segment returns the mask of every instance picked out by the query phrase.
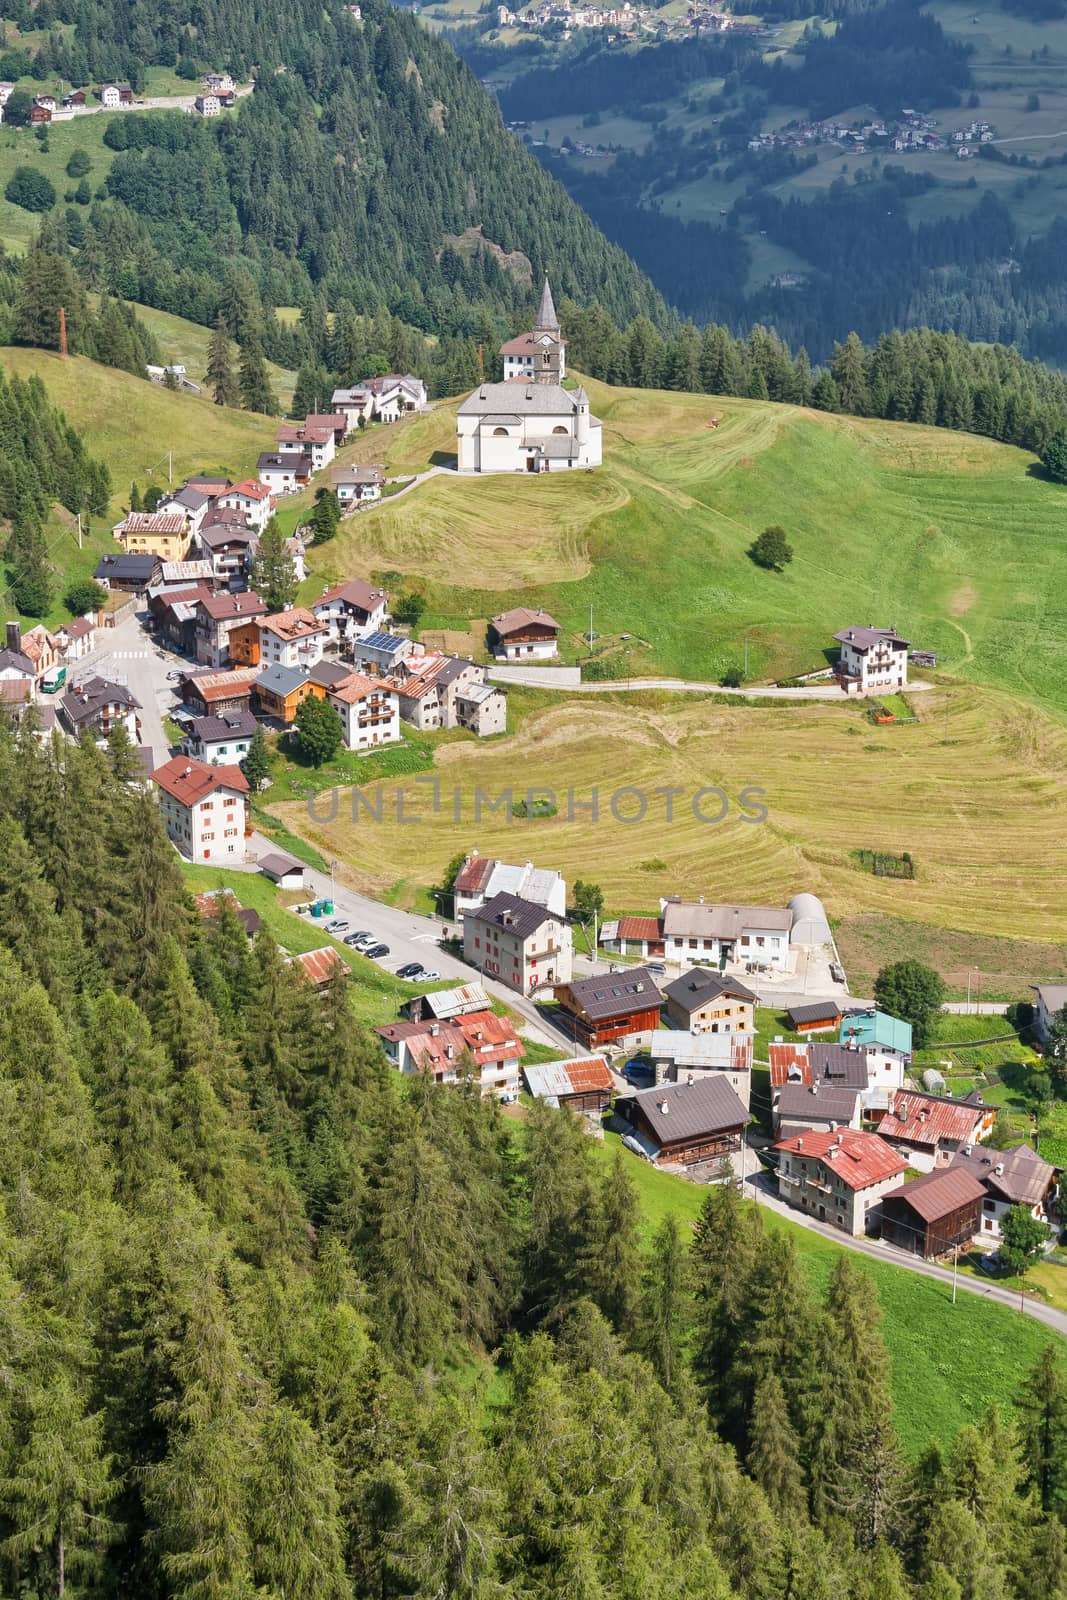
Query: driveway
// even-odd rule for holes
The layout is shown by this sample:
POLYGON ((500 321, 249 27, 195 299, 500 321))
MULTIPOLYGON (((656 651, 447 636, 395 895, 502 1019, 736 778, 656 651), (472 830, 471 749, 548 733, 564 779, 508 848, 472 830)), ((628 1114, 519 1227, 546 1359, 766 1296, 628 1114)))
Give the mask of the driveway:
MULTIPOLYGON (((773 1180, 761 1167, 756 1173, 744 1175, 744 1190, 749 1197, 796 1224, 819 1234, 836 1244, 872 1258, 939 1281, 945 1286, 946 1296, 950 1298, 953 1274, 951 1269, 915 1257, 908 1252, 880 1241, 867 1238, 852 1238, 836 1228, 820 1223, 785 1203, 778 1197, 773 1180)), ((1067 1335, 1067 1314, 1031 1297, 1024 1296, 1000 1284, 983 1282, 966 1274, 957 1274, 957 1292, 989 1299, 1034 1318, 1059 1334, 1067 1335)))

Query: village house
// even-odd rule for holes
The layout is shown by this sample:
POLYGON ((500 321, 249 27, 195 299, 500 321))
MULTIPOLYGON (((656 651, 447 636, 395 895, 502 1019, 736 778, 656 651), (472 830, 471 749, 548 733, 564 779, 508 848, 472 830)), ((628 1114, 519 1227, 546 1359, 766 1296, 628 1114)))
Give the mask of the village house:
POLYGON ((208 493, 196 486, 187 483, 173 493, 168 495, 160 500, 156 509, 157 514, 183 516, 193 534, 197 534, 206 521, 211 510, 212 502, 208 493))
POLYGON ((261 534, 275 509, 275 498, 270 488, 265 484, 254 480, 248 479, 226 488, 215 496, 214 511, 235 510, 243 513, 250 528, 261 534))
POLYGON ((560 625, 548 613, 539 608, 517 607, 493 617, 489 627, 489 644, 494 657, 500 661, 548 660, 556 657, 560 625))
POLYGON ((212 92, 195 97, 194 108, 197 114, 206 118, 215 117, 221 115, 222 105, 220 97, 212 92))
POLYGON ((288 667, 275 662, 256 677, 254 687, 255 701, 260 715, 273 718, 288 727, 294 722, 301 703, 315 692, 310 677, 310 669, 306 667, 288 667))
POLYGON ((18 623, 8 622, 7 627, 7 646, 0 651, 0 682, 26 683, 32 689, 36 675, 33 661, 21 649, 21 631, 18 623))
POLYGON ((344 444, 347 433, 347 421, 343 414, 332 411, 323 413, 308 413, 304 420, 304 427, 318 431, 327 431, 333 435, 335 449, 339 449, 344 444))
POLYGON ((311 456, 305 449, 294 449, 276 452, 264 452, 258 457, 257 472, 259 482, 275 496, 283 496, 297 493, 308 487, 312 469, 311 456))
POLYGON ((128 554, 151 555, 162 561, 187 560, 192 542, 192 536, 186 516, 179 513, 164 513, 130 512, 116 531, 116 536, 128 554))
POLYGON ((392 1065, 404 1075, 430 1071, 436 1083, 458 1083, 468 1073, 479 1086, 482 1098, 496 1097, 509 1101, 517 1100, 520 1086, 520 1064, 526 1049, 510 1022, 487 1008, 477 1012, 463 1012, 446 1020, 404 1021, 375 1028, 392 1065))
POLYGON ((929 1172, 893 1190, 883 1198, 880 1234, 884 1242, 928 1259, 937 1259, 968 1245, 979 1231, 982 1203, 985 1192, 982 1184, 967 1170, 948 1168, 929 1172))
POLYGON ((179 690, 183 702, 193 714, 202 716, 232 714, 248 710, 255 681, 258 675, 257 669, 242 669, 186 674, 180 679, 179 690))
POLYGON ((378 465, 366 465, 353 464, 331 468, 331 484, 343 512, 365 505, 381 502, 384 479, 384 469, 378 465))
POLYGON ((282 852, 271 852, 259 858, 257 864, 259 871, 280 888, 295 889, 304 889, 305 866, 301 861, 282 852))
POLYGON ((199 663, 212 668, 225 668, 231 659, 230 639, 234 631, 265 616, 268 607, 251 589, 241 592, 224 592, 206 596, 196 602, 196 658, 199 663))
POLYGON ((1035 996, 1034 1006, 1033 1027, 1039 1041, 1044 1045, 1048 1044, 1052 1024, 1067 1004, 1067 984, 1057 983, 1044 983, 1032 986, 1035 996))
POLYGON ((258 618, 259 659, 266 665, 278 664, 287 667, 311 667, 321 659, 328 632, 326 624, 319 621, 313 612, 303 607, 295 607, 287 611, 258 618))
POLYGON ((341 717, 345 747, 350 750, 361 751, 397 742, 401 739, 398 696, 383 681, 352 673, 338 686, 327 691, 326 698, 341 717))
POLYGON ((279 452, 302 451, 310 457, 312 471, 317 472, 324 469, 333 459, 335 451, 335 430, 333 426, 317 427, 306 421, 301 424, 282 423, 278 426, 277 439, 279 452))
POLYGON ((254 557, 258 546, 258 537, 247 525, 241 512, 213 513, 213 519, 199 531, 198 540, 210 567, 215 586, 235 591, 245 587, 251 574, 254 557), (216 520, 218 517, 240 518, 240 523, 216 520))
POLYGON ((964 1098, 942 1097, 921 1091, 901 1088, 891 1097, 888 1109, 883 1113, 875 1112, 875 1119, 880 1135, 906 1153, 912 1167, 925 1171, 948 1165, 953 1156, 987 1138, 995 1122, 995 1107, 986 1107, 976 1091, 964 1098))
POLYGON ((78 110, 84 108, 86 104, 86 93, 84 89, 80 88, 75 88, 63 97, 63 105, 67 108, 73 110, 78 110))
POLYGON ((81 616, 61 625, 56 634, 68 669, 75 663, 92 654, 95 647, 96 630, 94 620, 89 616, 81 616))
POLYGON ((557 1107, 567 1107, 578 1113, 599 1116, 610 1108, 614 1090, 614 1078, 605 1058, 598 1054, 539 1064, 527 1063, 523 1068, 523 1076, 529 1093, 549 1105, 557 1107))
POLYGON ((106 554, 101 557, 93 574, 94 580, 106 588, 136 595, 142 594, 159 582, 162 566, 161 557, 147 552, 142 554, 106 554))
POLYGON ((164 561, 161 565, 160 583, 157 587, 165 591, 184 588, 190 585, 202 585, 207 593, 213 593, 215 589, 214 577, 210 560, 164 561))
POLYGON ((457 726, 456 701, 458 695, 468 687, 485 682, 485 669, 470 661, 453 656, 425 653, 418 656, 412 651, 389 680, 398 693, 401 717, 420 731, 457 726))
POLYGON ((326 700, 329 694, 346 683, 356 675, 347 663, 329 661, 324 658, 312 665, 309 674, 312 695, 321 700, 326 700))
POLYGON ((599 946, 611 952, 626 955, 639 956, 644 959, 664 957, 664 946, 662 921, 659 917, 641 916, 623 916, 615 920, 606 920, 601 924, 599 946))
POLYGON ((836 1131, 839 1127, 860 1128, 862 1119, 862 1091, 858 1087, 824 1079, 805 1084, 794 1080, 771 1086, 772 1119, 775 1137, 784 1138, 810 1130, 836 1131))
POLYGON ((503 363, 503 376, 505 381, 534 379, 539 372, 550 371, 552 383, 561 383, 566 375, 566 340, 561 333, 547 276, 544 283, 535 329, 502 343, 498 351, 503 363))
POLYGON ((352 661, 356 670, 367 672, 373 675, 394 675, 408 657, 422 652, 422 647, 406 637, 383 630, 364 635, 357 635, 351 645, 352 661))
POLYGON ((984 1192, 981 1209, 981 1233, 1000 1240, 1002 1218, 1015 1205, 1024 1205, 1036 1220, 1048 1225, 1053 1219, 1057 1188, 1055 1169, 1027 1143, 1007 1150, 967 1147, 950 1162, 949 1171, 965 1170, 982 1185, 984 1192))
POLYGON ((894 628, 849 627, 833 636, 842 649, 834 671, 841 688, 848 694, 864 695, 872 692, 902 689, 907 684, 908 642, 897 635, 894 628))
POLYGON ((385 376, 368 378, 353 387, 336 389, 332 396, 332 405, 335 412, 344 416, 348 434, 357 429, 361 417, 367 421, 391 422, 406 414, 424 409, 428 403, 425 382, 411 374, 390 374, 385 376))
POLYGON ((797 1044, 776 1040, 767 1047, 772 1090, 786 1084, 827 1085, 851 1089, 865 1096, 870 1085, 867 1058, 865 1050, 815 1040, 797 1044))
POLYGON ((847 1047, 866 1050, 869 1074, 872 1086, 876 1083, 896 1089, 903 1086, 905 1072, 911 1063, 912 1051, 912 1029, 909 1023, 873 1008, 863 1013, 847 1013, 842 1018, 838 1041, 847 1047))
POLYGON ((804 1034, 835 1030, 839 1027, 842 1017, 842 1011, 839 1002, 831 1000, 803 1004, 791 1007, 786 1012, 787 1022, 792 1031, 804 1034))
POLYGON ((659 1028, 652 1031, 646 1054, 652 1065, 655 1082, 689 1082, 709 1073, 724 1076, 747 1109, 750 1103, 753 1056, 753 1036, 749 1033, 694 1034, 682 1030, 659 1028))
POLYGON ((120 722, 133 744, 139 743, 139 726, 136 714, 142 707, 126 686, 94 674, 67 687, 58 703, 57 712, 59 723, 74 739, 90 731, 98 742, 105 742, 120 722))
POLYGON ((206 89, 210 92, 219 95, 229 95, 235 93, 236 85, 231 75, 224 72, 207 72, 202 80, 206 89))
POLYGON ((529 862, 519 865, 508 864, 491 857, 483 857, 475 850, 466 857, 453 883, 453 918, 460 923, 468 912, 476 910, 500 893, 507 893, 546 908, 561 920, 566 916, 567 883, 557 870, 536 868, 529 862))
MULTIPOLYGON (((648 1033, 658 1028, 662 996, 650 972, 645 968, 636 968, 623 973, 600 975, 572 981, 563 976, 554 996, 561 1009, 561 1025, 570 1031, 576 1044, 580 1043, 589 1049, 648 1033)), ((467 913, 468 918, 479 913, 467 913)))
POLYGON ((17 625, 8 624, 7 633, 7 647, 17 651, 31 661, 35 680, 39 680, 61 662, 61 650, 58 638, 40 623, 23 633, 19 634, 16 642, 17 625))
POLYGON ((211 598, 212 591, 202 585, 198 584, 187 588, 166 590, 153 588, 148 595, 148 609, 159 640, 178 652, 195 655, 198 617, 196 612, 200 601, 211 598))
POLYGON ((736 962, 769 967, 778 971, 788 970, 792 912, 756 906, 714 905, 700 901, 688 902, 673 897, 660 901, 664 952, 667 958, 721 965, 736 962))
POLYGON ((209 921, 218 916, 224 904, 229 906, 240 923, 248 939, 252 941, 259 929, 261 920, 258 912, 251 908, 242 907, 236 896, 228 889, 206 890, 193 896, 194 903, 198 915, 202 921, 209 921))
POLYGON ((107 83, 99 86, 94 92, 96 98, 104 109, 116 109, 133 104, 133 90, 129 84, 119 84, 107 83))
POLYGON ((225 715, 194 718, 180 741, 181 752, 208 764, 238 764, 248 752, 258 723, 249 710, 225 715))
POLYGON ((318 622, 326 626, 330 640, 343 644, 379 631, 384 627, 388 610, 388 596, 386 591, 359 580, 350 580, 341 584, 325 588, 317 601, 312 602, 311 609, 318 622))
POLYGON ((464 683, 458 687, 453 704, 456 726, 481 738, 505 732, 507 723, 507 691, 488 682, 464 683))
POLYGON ((491 1009, 490 1001, 482 984, 472 983, 415 996, 401 1003, 400 1010, 407 1020, 415 1021, 430 1020, 445 1020, 472 1012, 491 1009))
POLYGON ((55 108, 55 100, 51 97, 39 97, 34 98, 30 111, 30 124, 34 126, 44 124, 49 124, 52 120, 55 108))
POLYGON ((213 766, 180 754, 155 770, 151 778, 159 790, 161 812, 168 835, 181 853, 193 862, 231 864, 245 859, 245 836, 251 831, 247 819, 248 783, 238 765, 213 766))
POLYGON ((875 1134, 840 1127, 835 1131, 806 1131, 778 1141, 774 1146, 779 1158, 778 1174, 780 1194, 789 1204, 856 1237, 874 1229, 880 1221, 884 1198, 894 1187, 907 1166, 906 1160, 875 1134))
POLYGON ((665 987, 666 1017, 674 1027, 694 1033, 710 1033, 751 1032, 754 1027, 755 994, 737 980, 703 969, 693 968, 665 987))
POLYGON ((468 913, 463 922, 463 955, 468 964, 521 993, 531 993, 544 985, 569 982, 572 966, 572 931, 564 919, 545 907, 506 893, 499 893, 482 906, 468 913))
POLYGON ((620 1095, 615 1101, 615 1114, 626 1126, 648 1158, 657 1165, 689 1169, 716 1166, 740 1151, 744 1131, 750 1115, 726 1079, 712 1073, 692 1082, 660 1085, 628 1095, 620 1095))

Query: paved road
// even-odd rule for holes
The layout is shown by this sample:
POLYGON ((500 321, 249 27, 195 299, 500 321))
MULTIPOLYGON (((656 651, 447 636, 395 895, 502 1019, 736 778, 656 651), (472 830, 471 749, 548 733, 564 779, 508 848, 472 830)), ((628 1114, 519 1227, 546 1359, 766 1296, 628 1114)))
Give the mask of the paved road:
MULTIPOLYGON (((793 1222, 825 1237, 835 1243, 877 1260, 897 1266, 921 1276, 938 1280, 945 1286, 946 1298, 951 1299, 952 1270, 917 1258, 907 1252, 879 1241, 863 1238, 851 1238, 835 1227, 822 1224, 791 1207, 779 1198, 769 1175, 761 1167, 755 1175, 749 1173, 745 1179, 745 1188, 750 1197, 793 1222)), ((957 1291, 991 1300, 1016 1310, 1020 1309, 1020 1294, 998 1283, 980 1281, 964 1273, 957 1276, 957 1291)), ((1026 1295, 1022 1302, 1024 1315, 1034 1318, 1060 1334, 1067 1335, 1067 1314, 1026 1295)))
POLYGON ((135 615, 121 622, 113 629, 97 630, 97 650, 78 664, 77 673, 81 676, 87 667, 127 684, 131 692, 140 703, 141 742, 152 747, 157 764, 165 763, 170 754, 163 718, 174 706, 174 697, 166 673, 180 665, 180 658, 158 649, 135 615))
MULTIPOLYGON (((807 701, 814 699, 825 699, 847 704, 848 699, 836 684, 819 684, 804 688, 786 688, 773 685, 727 688, 716 682, 662 678, 628 678, 608 681, 574 682, 571 669, 542 667, 514 667, 509 670, 506 680, 537 688, 553 688, 565 692, 587 694, 605 694, 645 690, 663 690, 738 696, 756 699, 807 701), (559 673, 559 678, 552 675, 554 670, 559 673)), ((906 692, 925 692, 934 686, 924 681, 912 681, 906 687, 906 692)), ((497 677, 498 673, 490 669, 490 677, 497 677)))
MULTIPOLYGON (((74 116, 71 120, 76 122, 84 116, 109 112, 118 116, 131 111, 161 109, 166 110, 170 109, 191 110, 197 97, 206 91, 202 89, 188 95, 148 97, 135 100, 132 105, 119 108, 107 108, 100 104, 92 104, 75 110, 74 116)), ((245 98, 253 92, 254 85, 250 83, 234 89, 235 98, 245 98)))

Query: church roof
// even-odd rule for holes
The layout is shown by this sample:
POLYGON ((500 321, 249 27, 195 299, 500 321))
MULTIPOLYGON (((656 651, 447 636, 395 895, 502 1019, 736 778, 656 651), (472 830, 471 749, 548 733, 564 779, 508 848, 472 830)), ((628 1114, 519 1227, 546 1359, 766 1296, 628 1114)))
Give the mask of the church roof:
POLYGON ((544 329, 559 333, 559 324, 548 279, 546 275, 542 292, 538 316, 535 325, 535 332, 544 329))
POLYGON ((474 390, 458 407, 458 415, 485 418, 503 416, 536 416, 570 418, 576 416, 579 402, 588 403, 583 389, 569 391, 556 384, 538 383, 530 379, 519 382, 512 380, 505 383, 487 383, 474 390))

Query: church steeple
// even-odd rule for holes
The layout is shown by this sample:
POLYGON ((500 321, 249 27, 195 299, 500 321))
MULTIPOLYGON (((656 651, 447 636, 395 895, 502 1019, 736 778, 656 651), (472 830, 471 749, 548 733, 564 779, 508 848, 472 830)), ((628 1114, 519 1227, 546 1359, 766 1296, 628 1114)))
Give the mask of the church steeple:
POLYGON ((558 335, 560 328, 547 275, 546 275, 542 292, 538 314, 534 329, 535 333, 542 331, 548 331, 558 335))

